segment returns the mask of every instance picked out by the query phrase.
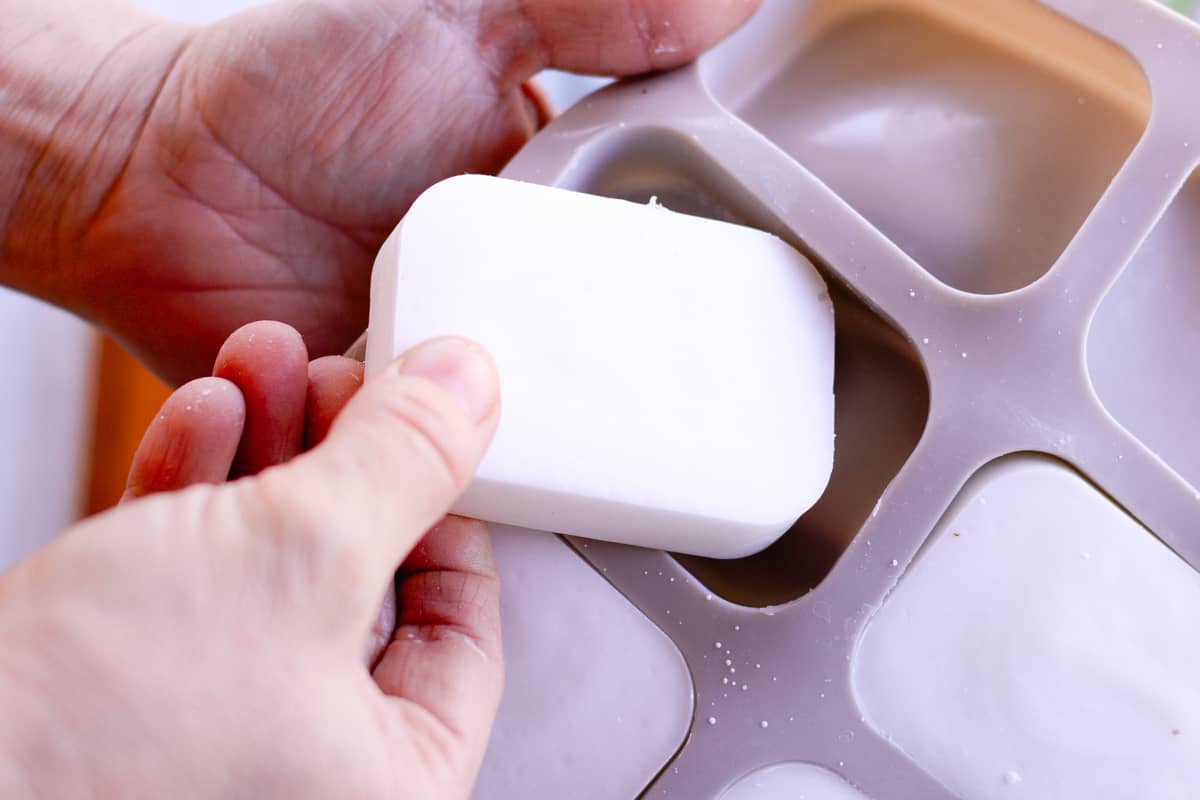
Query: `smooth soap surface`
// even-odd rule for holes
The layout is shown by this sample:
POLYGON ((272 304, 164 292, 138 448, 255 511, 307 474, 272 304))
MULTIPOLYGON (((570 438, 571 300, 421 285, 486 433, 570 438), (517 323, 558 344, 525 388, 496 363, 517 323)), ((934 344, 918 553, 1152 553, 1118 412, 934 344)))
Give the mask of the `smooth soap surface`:
POLYGON ((738 781, 721 796, 720 800, 868 800, 868 798, 834 773, 814 765, 796 762, 791 762, 771 766, 755 771, 738 781))
POLYGON ((734 558, 763 550, 819 498, 831 472, 833 444, 833 311, 825 285, 811 264, 786 243, 764 232, 627 202, 482 176, 463 176, 440 183, 421 196, 381 252, 375 268, 367 364, 369 375, 401 351, 433 336, 452 334, 475 338, 493 354, 501 377, 503 405, 500 427, 489 453, 455 511, 494 522, 715 557, 734 558))
POLYGON ((506 589, 501 598, 506 675, 504 697, 472 800, 509 800, 534 797, 603 800, 638 797, 683 743, 692 720, 693 690, 690 675, 680 652, 664 633, 620 595, 607 581, 558 539, 538 532, 496 526, 493 530, 497 562, 506 589))
POLYGON ((867 721, 965 800, 1087 798, 1091 800, 1193 800, 1200 785, 1200 636, 1196 635, 1196 611, 1200 606, 1200 575, 1077 474, 1056 462, 1027 456, 996 462, 974 478, 869 627, 855 659, 855 687, 867 721))

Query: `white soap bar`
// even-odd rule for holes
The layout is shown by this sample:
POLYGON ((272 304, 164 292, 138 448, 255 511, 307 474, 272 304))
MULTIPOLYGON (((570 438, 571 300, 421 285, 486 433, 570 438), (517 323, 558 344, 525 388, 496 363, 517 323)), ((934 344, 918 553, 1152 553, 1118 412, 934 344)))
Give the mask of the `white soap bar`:
POLYGON ((838 776, 820 767, 805 763, 789 762, 760 769, 742 778, 723 794, 719 800, 868 800, 868 798, 838 776))
POLYGON ((636 609, 596 571, 558 539, 538 532, 493 526, 496 556, 505 589, 501 599, 506 676, 503 700, 473 796, 473 800, 518 800, 522 798, 569 798, 573 800, 608 800, 638 797, 682 745, 693 719, 693 689, 690 674, 681 653, 662 630, 636 609))
POLYGON ((1200 639, 1195 630, 1200 600, 1200 575, 1078 475, 1053 461, 1016 456, 992 466, 973 479, 866 632, 856 660, 855 688, 868 720, 957 795, 972 800, 1086 798, 1090 800, 1194 800, 1200 790, 1200 639))
POLYGON ((503 407, 497 438, 455 512, 493 522, 727 559, 755 553, 779 538, 821 495, 833 467, 833 310, 825 285, 811 264, 780 239, 756 230, 613 199, 481 176, 463 176, 442 182, 421 196, 379 254, 373 278, 366 372, 373 375, 393 356, 429 337, 454 334, 478 340, 493 354, 501 376, 503 407))

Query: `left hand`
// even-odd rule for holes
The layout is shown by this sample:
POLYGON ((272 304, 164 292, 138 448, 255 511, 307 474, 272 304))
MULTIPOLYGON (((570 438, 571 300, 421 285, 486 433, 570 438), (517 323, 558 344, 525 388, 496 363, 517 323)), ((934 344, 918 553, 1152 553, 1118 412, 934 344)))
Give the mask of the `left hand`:
POLYGON ((191 382, 173 395, 148 433, 131 474, 129 503, 78 525, 0 578, 0 797, 420 798, 454 800, 468 796, 488 739, 502 684, 498 583, 485 526, 444 515, 473 473, 499 418, 496 376, 486 353, 460 340, 434 340, 411 351, 359 390, 358 368, 346 359, 319 360, 310 367, 298 334, 270 322, 240 330, 222 351, 215 377, 191 382), (381 600, 399 566, 397 627, 381 656, 363 658, 381 600))

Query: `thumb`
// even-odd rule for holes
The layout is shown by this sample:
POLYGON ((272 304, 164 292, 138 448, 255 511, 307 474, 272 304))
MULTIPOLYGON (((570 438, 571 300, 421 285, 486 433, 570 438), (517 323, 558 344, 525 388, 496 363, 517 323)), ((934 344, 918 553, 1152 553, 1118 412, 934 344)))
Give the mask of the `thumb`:
POLYGON ((495 430, 499 416, 499 383, 492 360, 477 344, 456 337, 429 341, 406 353, 365 384, 346 406, 320 446, 286 465, 259 475, 256 496, 289 520, 279 544, 307 563, 326 565, 330 576, 340 584, 335 592, 358 589, 365 613, 373 613, 379 590, 426 532, 442 519, 469 482, 495 430))

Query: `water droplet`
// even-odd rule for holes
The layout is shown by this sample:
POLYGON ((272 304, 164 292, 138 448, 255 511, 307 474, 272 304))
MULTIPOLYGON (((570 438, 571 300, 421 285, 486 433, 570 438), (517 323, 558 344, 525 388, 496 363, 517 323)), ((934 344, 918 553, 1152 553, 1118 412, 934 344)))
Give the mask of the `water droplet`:
POLYGON ((709 725, 715 725, 717 722, 716 718, 712 716, 710 716, 707 721, 709 725))
POLYGON ((764 720, 760 722, 760 727, 763 729, 767 729, 769 726, 769 722, 765 720, 764 720))
POLYGON ((720 641, 716 641, 718 642, 715 642, 715 648, 719 650, 720 649, 722 648, 722 644, 720 641))

